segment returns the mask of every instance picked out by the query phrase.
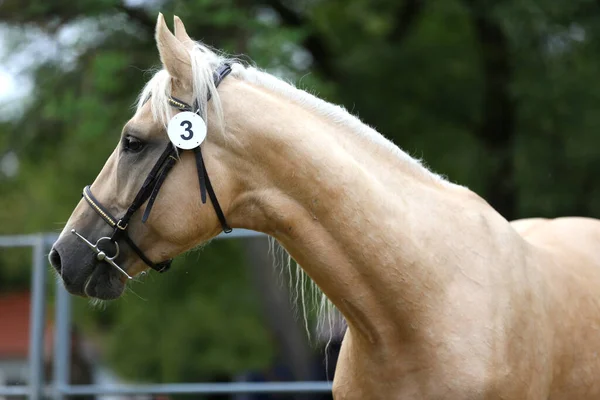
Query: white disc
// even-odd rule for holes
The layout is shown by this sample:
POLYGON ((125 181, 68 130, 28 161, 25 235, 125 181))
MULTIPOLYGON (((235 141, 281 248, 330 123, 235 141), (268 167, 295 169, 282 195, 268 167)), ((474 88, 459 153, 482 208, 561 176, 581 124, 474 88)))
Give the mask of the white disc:
POLYGON ((207 129, 205 122, 200 116, 192 112, 186 111, 177 114, 169 121, 168 128, 168 135, 172 143, 177 147, 181 149, 188 150, 196 148, 206 139, 207 129))

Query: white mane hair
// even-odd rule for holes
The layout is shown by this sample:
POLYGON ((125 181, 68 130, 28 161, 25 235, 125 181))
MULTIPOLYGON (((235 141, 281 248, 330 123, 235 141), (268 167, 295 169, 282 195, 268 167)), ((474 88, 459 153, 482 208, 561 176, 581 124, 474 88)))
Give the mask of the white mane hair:
MULTIPOLYGON (((221 104, 213 77, 213 73, 219 66, 225 62, 234 63, 236 60, 219 55, 216 51, 200 43, 194 43, 193 49, 189 50, 192 69, 192 82, 193 92, 192 94, 194 99, 207 99, 210 93, 211 99, 211 105, 215 111, 218 119, 222 120, 223 116, 221 104)), ((164 68, 155 73, 155 74, 145 86, 138 97, 136 111, 139 111, 146 101, 152 97, 151 108, 154 119, 162 124, 166 127, 174 111, 172 106, 168 103, 168 99, 171 95, 172 91, 171 78, 169 74, 164 68)), ((206 105, 207 101, 203 100, 200 105, 201 111, 201 115, 206 122, 207 120, 207 109, 206 105)))
MULTIPOLYGON (((280 94, 304 107, 345 127, 360 139, 376 144, 402 160, 413 170, 442 184, 451 184, 442 177, 427 170, 418 159, 413 158, 401 150, 389 140, 354 116, 343 107, 329 103, 270 74, 251 66, 245 65, 238 59, 229 57, 199 42, 194 42, 193 48, 189 50, 193 76, 193 99, 206 99, 211 95, 211 106, 220 122, 218 126, 224 126, 221 102, 213 78, 214 71, 224 63, 230 63, 232 67, 231 76, 280 94)), ((317 323, 313 332, 317 332, 317 338, 321 340, 327 331, 331 335, 339 333, 341 316, 332 304, 297 264, 293 274, 291 257, 286 254, 283 260, 280 255, 274 258, 279 267, 285 266, 289 275, 290 290, 293 294, 295 302, 300 301, 306 329, 310 338, 311 332, 308 321, 310 308, 317 311, 317 323)), ((167 101, 172 91, 171 78, 166 70, 162 69, 155 73, 138 96, 137 111, 152 97, 151 111, 154 119, 166 127, 175 110, 167 101)), ((201 108, 202 116, 207 123, 207 101, 202 100, 201 108)), ((275 251, 275 242, 271 240, 271 250, 275 251)))
MULTIPOLYGON (((347 111, 344 107, 329 103, 270 74, 251 66, 244 65, 239 59, 230 57, 200 42, 193 42, 193 48, 189 50, 192 69, 193 95, 194 99, 206 99, 211 95, 211 106, 220 122, 219 126, 223 126, 223 113, 220 99, 214 83, 213 74, 218 67, 226 62, 232 65, 232 76, 282 95, 304 107, 338 124, 346 127, 361 140, 365 140, 380 146, 406 163, 410 169, 436 181, 442 184, 451 184, 447 180, 425 168, 420 160, 410 156, 381 134, 347 111)), ((167 100, 171 93, 171 79, 167 71, 163 69, 157 72, 145 86, 138 98, 137 105, 137 112, 152 95, 152 114, 155 119, 166 126, 173 113, 173 107, 168 104, 167 100)), ((207 123, 207 106, 205 100, 201 106, 202 116, 207 123)))

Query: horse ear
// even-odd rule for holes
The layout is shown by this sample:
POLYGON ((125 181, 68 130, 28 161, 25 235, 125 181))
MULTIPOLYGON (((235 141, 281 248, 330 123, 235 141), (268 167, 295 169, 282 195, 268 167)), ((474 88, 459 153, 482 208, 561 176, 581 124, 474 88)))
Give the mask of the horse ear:
POLYGON ((174 33, 176 37, 188 50, 192 50, 194 45, 194 41, 190 38, 181 19, 177 16, 174 16, 174 33))
POLYGON ((192 77, 192 69, 190 55, 184 44, 173 35, 167 26, 162 13, 159 13, 156 27, 155 38, 160 57, 164 67, 175 80, 186 86, 190 85, 192 77))

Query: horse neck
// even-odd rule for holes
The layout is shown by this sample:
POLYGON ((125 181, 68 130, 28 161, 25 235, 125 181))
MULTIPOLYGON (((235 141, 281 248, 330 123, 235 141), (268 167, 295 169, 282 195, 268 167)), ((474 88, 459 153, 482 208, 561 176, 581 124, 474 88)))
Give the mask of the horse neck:
POLYGON ((350 327, 371 344, 393 337, 395 341, 405 333, 408 337, 424 310, 429 310, 437 300, 432 293, 441 292, 446 281, 450 280, 452 259, 449 243, 461 228, 460 210, 474 196, 465 189, 442 182, 407 156, 400 156, 338 122, 284 96, 242 81, 232 80, 220 90, 229 134, 229 162, 238 171, 243 171, 239 190, 230 207, 230 219, 235 226, 264 232, 276 238, 344 315, 350 327), (451 228, 442 226, 439 221, 451 221, 451 228))

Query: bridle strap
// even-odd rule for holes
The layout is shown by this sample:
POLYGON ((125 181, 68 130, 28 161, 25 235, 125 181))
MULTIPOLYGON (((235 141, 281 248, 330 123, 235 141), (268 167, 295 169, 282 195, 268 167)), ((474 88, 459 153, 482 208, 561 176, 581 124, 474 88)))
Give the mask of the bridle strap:
POLYGON ((157 194, 158 190, 164 181, 164 179, 176 160, 174 154, 177 152, 169 142, 165 149, 157 161, 142 185, 134 200, 122 218, 118 219, 112 215, 92 193, 89 185, 84 188, 83 197, 91 207, 97 213, 114 229, 110 239, 115 242, 122 238, 138 256, 145 263, 151 268, 159 272, 165 272, 170 266, 170 261, 161 262, 157 264, 153 263, 133 241, 130 237, 127 232, 128 223, 132 216, 154 192, 154 199, 148 203, 144 215, 147 219, 157 194))
MULTIPOLYGON (((167 99, 169 104, 180 111, 188 111, 193 112, 198 114, 202 117, 200 106, 198 100, 200 99, 196 99, 194 103, 194 107, 179 99, 172 96, 167 99)), ((216 71, 213 74, 215 88, 216 86, 217 88, 224 78, 232 72, 231 64, 225 63, 218 67, 216 71)), ((212 93, 208 92, 207 97, 207 103, 211 98, 211 94, 212 93)))
POLYGON ((122 220, 117 220, 98 200, 92 193, 89 185, 84 188, 83 196, 86 201, 91 207, 97 213, 114 229, 110 239, 115 242, 122 238, 139 257, 151 268, 159 272, 164 272, 169 268, 171 261, 167 261, 156 264, 149 260, 128 235, 126 229, 127 225, 125 225, 125 229, 121 228, 118 223, 122 220))
POLYGON ((157 161, 142 185, 132 203, 122 218, 118 219, 111 214, 95 197, 92 193, 89 185, 84 188, 83 196, 96 212, 112 227, 118 227, 123 230, 127 228, 128 223, 131 217, 143 204, 151 195, 154 190, 158 191, 160 187, 158 183, 162 184, 164 179, 159 179, 167 174, 176 160, 174 156, 176 151, 173 147, 171 143, 168 143, 165 149, 157 161), (157 178, 157 174, 162 171, 161 176, 157 178))
MULTIPOLYGON (((228 224, 208 175, 200 146, 194 149, 200 190, 201 203, 206 204, 206 196, 207 192, 224 233, 230 233, 232 230, 228 224)), ((202 111, 199 105, 197 98, 193 107, 179 99, 171 96, 168 99, 169 104, 180 111, 187 111, 196 113, 202 117, 202 111)), ((222 64, 214 73, 214 80, 216 88, 221 82, 232 70, 230 64, 222 64)), ((211 97, 210 91, 207 96, 207 102, 211 97)))
POLYGON ((164 272, 170 268, 171 262, 173 260, 169 260, 156 264, 146 257, 142 250, 137 246, 126 232, 122 231, 123 233, 121 234, 123 238, 133 251, 137 254, 140 259, 150 267, 160 273, 164 272))
POLYGON ((194 149, 197 170, 200 190, 201 200, 202 204, 206 204, 206 191, 205 166, 200 145, 194 149))
POLYGON ((118 220, 104 207, 102 205, 95 197, 92 193, 89 185, 84 188, 83 193, 83 197, 95 212, 102 217, 102 219, 106 222, 112 227, 115 228, 118 220))
POLYGON ((168 173, 174 165, 176 161, 175 157, 170 156, 167 160, 164 167, 161 171, 157 179, 148 201, 146 208, 142 217, 142 223, 146 223, 149 216, 151 210, 157 197, 159 190, 167 177, 168 173))
POLYGON ((172 168, 173 163, 168 163, 167 160, 171 159, 176 162, 175 154, 176 156, 176 151, 172 144, 168 142, 163 152, 148 175, 129 208, 119 222, 121 226, 126 227, 131 217, 144 203, 150 197, 155 185, 159 179, 156 178, 159 172, 168 166, 168 169, 172 168))
POLYGON ((221 208, 207 172, 200 149, 198 147, 198 151, 196 151, 196 158, 197 162, 199 179, 201 187, 202 188, 203 180, 206 185, 206 190, 202 191, 201 188, 201 195, 204 194, 202 201, 204 204, 206 201, 206 193, 207 191, 213 206, 213 207, 221 225, 223 231, 227 234, 231 232, 232 228, 228 224, 226 220, 225 216, 221 208))
MULTIPOLYGON (((177 160, 177 149, 169 142, 143 183, 130 206, 121 219, 116 219, 98 200, 92 193, 89 185, 84 188, 83 195, 86 201, 91 207, 107 224, 113 228, 113 233, 109 239, 116 244, 122 238, 139 257, 145 263, 151 268, 161 272, 166 271, 170 266, 170 260, 156 264, 146 257, 142 250, 136 245, 127 233, 128 224, 134 213, 148 200, 147 206, 142 217, 142 223, 146 222, 157 197, 158 193, 168 174, 177 160)), ((232 231, 227 222, 207 173, 200 146, 194 149, 202 202, 206 204, 206 192, 210 198, 218 218, 225 233, 229 233, 232 231)), ((168 101, 170 105, 181 111, 191 111, 203 117, 198 100, 195 99, 194 108, 177 98, 169 97, 168 101)), ((214 82, 216 88, 232 70, 230 64, 222 64, 214 73, 214 82)), ((99 258, 101 252, 97 248, 90 244, 98 253, 99 258)), ((88 244, 91 243, 83 237, 77 235, 88 244)), ((207 101, 212 97, 208 92, 207 101)))

